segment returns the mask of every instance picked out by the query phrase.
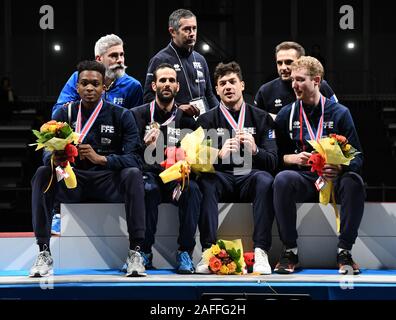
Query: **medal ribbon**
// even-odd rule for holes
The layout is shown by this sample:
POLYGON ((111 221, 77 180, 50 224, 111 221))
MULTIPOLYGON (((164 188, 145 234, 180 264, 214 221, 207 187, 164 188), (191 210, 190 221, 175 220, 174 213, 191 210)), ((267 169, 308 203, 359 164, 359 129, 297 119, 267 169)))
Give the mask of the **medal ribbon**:
MULTIPOLYGON (((153 100, 150 104, 150 115, 151 123, 155 122, 154 120, 155 104, 155 100, 153 100)), ((162 124, 159 125, 163 126, 166 126, 173 121, 173 120, 176 116, 177 109, 176 108, 171 117, 162 124)))
POLYGON ((305 150, 305 146, 303 142, 303 136, 302 132, 303 130, 303 126, 302 119, 304 119, 310 139, 313 140, 317 141, 322 137, 323 131, 324 111, 324 107, 326 99, 326 98, 321 95, 320 99, 321 103, 321 109, 322 113, 316 130, 316 135, 314 131, 315 130, 311 126, 304 110, 302 101, 300 101, 300 136, 301 144, 303 145, 303 149, 305 150))
POLYGON ((103 105, 103 100, 101 99, 88 119, 85 124, 83 128, 81 128, 82 124, 81 115, 81 101, 80 101, 76 124, 76 132, 80 134, 78 141, 78 143, 82 143, 86 136, 90 130, 98 115, 103 105))
POLYGON ((223 104, 224 103, 220 103, 220 109, 224 116, 227 121, 234 130, 236 133, 241 132, 244 126, 246 109, 246 105, 244 101, 241 107, 239 116, 238 120, 238 124, 228 110, 223 104))

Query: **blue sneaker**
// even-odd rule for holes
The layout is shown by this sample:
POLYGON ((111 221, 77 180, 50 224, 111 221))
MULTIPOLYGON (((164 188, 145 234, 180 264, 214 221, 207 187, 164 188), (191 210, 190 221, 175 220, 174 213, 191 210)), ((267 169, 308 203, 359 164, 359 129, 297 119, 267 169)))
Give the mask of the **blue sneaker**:
POLYGON ((177 262, 178 266, 176 272, 179 274, 193 274, 195 270, 194 271, 194 266, 190 256, 188 252, 186 251, 178 251, 177 254, 177 262))
POLYGON ((60 214, 54 214, 53 216, 51 230, 51 234, 56 235, 60 235, 61 233, 61 223, 60 214))

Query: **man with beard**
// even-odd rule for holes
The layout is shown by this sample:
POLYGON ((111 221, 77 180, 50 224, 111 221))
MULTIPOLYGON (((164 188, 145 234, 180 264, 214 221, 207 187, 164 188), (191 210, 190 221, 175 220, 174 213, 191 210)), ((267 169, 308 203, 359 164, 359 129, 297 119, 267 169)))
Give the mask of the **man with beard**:
MULTIPOLYGON (((106 68, 104 99, 109 102, 129 109, 142 104, 142 88, 140 83, 134 78, 125 73, 126 67, 124 63, 125 59, 123 45, 123 41, 116 34, 112 34, 101 37, 96 43, 94 50, 95 60, 103 64, 106 68)), ((63 88, 52 111, 52 116, 64 104, 78 100, 79 96, 76 89, 78 78, 78 73, 74 72, 63 88)))
POLYGON ((196 17, 191 11, 184 9, 178 9, 171 14, 169 18, 168 29, 172 39, 168 46, 161 50, 150 60, 147 73, 144 89, 144 102, 147 103, 153 100, 155 94, 152 90, 153 72, 160 63, 168 63, 172 65, 178 73, 178 77, 180 84, 180 89, 178 94, 175 98, 176 102, 183 111, 190 115, 198 116, 201 113, 218 105, 218 101, 213 92, 207 63, 204 57, 194 50, 197 36, 197 22, 196 17))
MULTIPOLYGON (((126 67, 124 63, 125 59, 124 55, 123 42, 117 35, 112 34, 101 37, 96 43, 94 50, 95 60, 103 64, 106 68, 106 74, 104 83, 105 87, 103 98, 110 103, 121 106, 129 109, 142 104, 142 88, 140 83, 134 78, 125 73, 126 67)), ((80 99, 77 91, 78 73, 76 70, 72 75, 67 82, 61 92, 56 103, 53 108, 52 115, 64 105, 80 99)), ((59 204, 55 204, 54 213, 54 218, 52 224, 52 233, 60 235, 60 223, 59 204)))
MULTIPOLYGON (((296 100, 296 97, 291 84, 291 72, 290 65, 300 57, 305 55, 305 49, 299 44, 295 42, 285 41, 276 46, 275 55, 279 77, 262 85, 256 94, 255 99, 255 106, 268 112, 269 112, 274 119, 277 113, 281 110, 282 107, 287 105, 296 100)), ((326 81, 322 80, 320 87, 320 92, 326 97, 337 103, 338 101, 336 95, 326 81)))
POLYGON ((158 218, 158 205, 162 202, 171 202, 179 207, 179 230, 177 259, 177 273, 186 274, 194 273, 194 266, 192 260, 192 255, 195 245, 195 235, 200 211, 201 193, 197 184, 194 180, 190 179, 188 184, 183 191, 179 182, 175 181, 164 184, 158 175, 164 170, 156 159, 163 155, 166 148, 177 146, 182 137, 183 131, 192 131, 196 128, 195 120, 183 112, 175 103, 175 97, 180 89, 176 71, 172 65, 164 63, 158 66, 153 73, 152 90, 156 93, 155 98, 151 102, 132 109, 139 131, 143 147, 145 163, 144 167, 146 218, 146 229, 145 240, 142 247, 142 253, 147 269, 153 268, 152 263, 153 256, 152 251, 158 218))
POLYGON ((30 277, 40 277, 53 275, 53 261, 50 250, 50 231, 51 211, 55 198, 64 203, 78 203, 87 200, 114 203, 125 202, 127 228, 129 235, 129 249, 126 266, 127 276, 145 276, 145 270, 142 257, 139 251, 145 234, 145 206, 142 200, 144 196, 144 189, 142 173, 140 169, 142 163, 138 151, 140 145, 136 124, 130 111, 122 107, 114 105, 102 99, 102 94, 104 89, 105 67, 96 61, 84 61, 78 64, 78 80, 77 91, 82 99, 59 109, 54 116, 54 120, 64 122, 70 117, 75 126, 74 130, 79 133, 78 156, 75 161, 73 170, 76 176, 77 186, 72 189, 68 189, 63 181, 55 182, 56 178, 50 179, 55 173, 55 168, 68 158, 63 151, 55 151, 50 162, 51 152, 44 153, 44 165, 38 168, 32 180, 32 223, 40 253, 29 273, 30 277))

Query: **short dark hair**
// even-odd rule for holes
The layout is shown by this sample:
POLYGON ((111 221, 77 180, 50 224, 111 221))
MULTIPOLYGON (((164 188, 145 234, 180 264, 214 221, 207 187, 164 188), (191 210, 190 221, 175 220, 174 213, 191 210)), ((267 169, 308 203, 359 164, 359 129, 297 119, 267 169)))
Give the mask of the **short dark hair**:
POLYGON ((305 56, 305 51, 304 47, 299 44, 299 43, 291 41, 284 41, 276 46, 275 51, 275 59, 277 54, 280 50, 287 50, 292 49, 296 50, 298 56, 297 58, 302 57, 300 56, 305 56))
POLYGON ((184 9, 178 9, 173 12, 172 12, 170 16, 169 15, 168 27, 172 27, 176 32, 179 29, 180 25, 180 19, 184 18, 187 19, 195 16, 190 10, 184 9))
POLYGON ((175 70, 176 74, 176 81, 177 79, 177 73, 175 69, 171 64, 167 63, 162 63, 158 65, 153 73, 153 81, 156 82, 157 80, 157 71, 161 69, 168 68, 175 70))
POLYGON ((86 71, 96 71, 100 73, 102 75, 103 81, 104 83, 105 78, 105 74, 106 70, 105 66, 97 61, 93 60, 86 60, 78 63, 77 67, 78 73, 78 77, 79 77, 81 72, 86 71))
POLYGON ((224 76, 229 73, 236 73, 239 79, 242 81, 243 79, 242 73, 240 65, 237 62, 233 61, 225 64, 221 62, 216 66, 214 74, 214 82, 217 83, 218 79, 224 76))

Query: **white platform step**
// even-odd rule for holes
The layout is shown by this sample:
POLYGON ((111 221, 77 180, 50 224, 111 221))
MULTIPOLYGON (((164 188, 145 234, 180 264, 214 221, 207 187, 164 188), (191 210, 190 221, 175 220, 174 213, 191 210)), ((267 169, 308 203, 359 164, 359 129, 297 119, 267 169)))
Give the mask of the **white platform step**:
MULTIPOLYGON (((61 237, 52 238, 51 246, 57 268, 120 268, 124 262, 128 249, 128 238, 123 204, 61 204, 61 237)), ((396 203, 365 203, 365 210, 357 241, 353 249, 353 256, 362 268, 377 269, 396 268, 396 203)), ((310 203, 298 205, 297 223, 299 236, 299 257, 302 266, 306 268, 335 268, 337 237, 333 207, 310 203)), ((158 268, 167 268, 174 267, 177 247, 178 219, 177 207, 170 204, 162 204, 160 207, 158 229, 154 249, 154 265, 158 268)), ((242 238, 245 251, 252 251, 251 233, 253 229, 251 204, 228 204, 219 204, 219 223, 218 238, 231 239, 242 238)), ((29 268, 38 252, 33 238, 21 238, 9 239, 0 238, 1 251, 8 253, 0 257, 0 268, 4 270, 29 268)), ((274 223, 273 232, 273 246, 270 253, 270 261, 273 266, 277 262, 282 246, 274 223)), ((199 244, 199 232, 196 236, 197 245, 194 252, 194 262, 198 263, 201 253, 201 248, 199 244)))
MULTIPOLYGON (((68 204, 62 206, 62 228, 60 242, 61 258, 60 267, 74 268, 81 267, 93 268, 118 267, 125 258, 128 247, 128 239, 123 204, 68 204), (95 251, 99 252, 100 258, 95 251)), ((396 215, 396 204, 382 203, 365 203, 365 212, 356 244, 353 249, 354 256, 362 268, 378 269, 383 268, 396 268, 396 237, 395 233, 396 215)), ((299 237, 299 256, 303 267, 312 268, 335 268, 337 238, 334 211, 331 206, 325 206, 314 203, 298 204, 297 222, 299 237)), ((253 221, 251 204, 229 203, 219 204, 219 223, 218 238, 231 239, 241 238, 246 251, 253 251, 251 238, 253 227, 253 221)), ((170 204, 162 204, 160 208, 157 234, 154 246, 154 265, 160 268, 174 267, 179 224, 178 219, 177 207, 170 204)), ((282 248, 277 229, 275 223, 273 227, 273 247, 270 253, 270 261, 275 264, 282 248)), ((197 245, 194 252, 194 262, 198 263, 201 253, 201 248, 199 244, 199 231, 196 235, 197 245)))

